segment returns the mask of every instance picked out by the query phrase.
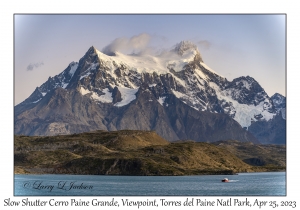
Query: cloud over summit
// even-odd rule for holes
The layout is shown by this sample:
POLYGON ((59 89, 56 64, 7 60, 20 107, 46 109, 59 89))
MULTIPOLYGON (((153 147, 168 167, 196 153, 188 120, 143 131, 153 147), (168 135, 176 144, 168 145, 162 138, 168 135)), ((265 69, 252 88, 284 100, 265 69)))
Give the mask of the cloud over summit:
POLYGON ((119 51, 127 53, 140 53, 146 50, 147 50, 151 37, 149 34, 143 33, 138 35, 128 38, 126 37, 117 38, 111 43, 105 47, 103 48, 102 52, 109 55, 113 54, 114 52, 119 51))

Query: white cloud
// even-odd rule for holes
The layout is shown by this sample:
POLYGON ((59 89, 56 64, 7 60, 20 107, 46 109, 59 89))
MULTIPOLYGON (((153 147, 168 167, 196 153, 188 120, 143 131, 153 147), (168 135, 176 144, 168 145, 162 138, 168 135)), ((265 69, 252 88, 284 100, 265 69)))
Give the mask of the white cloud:
POLYGON ((114 41, 102 49, 103 53, 110 55, 117 51, 123 52, 127 52, 140 53, 146 51, 148 47, 151 37, 150 35, 146 33, 142 33, 142 34, 137 35, 130 38, 123 37, 115 39, 114 41))

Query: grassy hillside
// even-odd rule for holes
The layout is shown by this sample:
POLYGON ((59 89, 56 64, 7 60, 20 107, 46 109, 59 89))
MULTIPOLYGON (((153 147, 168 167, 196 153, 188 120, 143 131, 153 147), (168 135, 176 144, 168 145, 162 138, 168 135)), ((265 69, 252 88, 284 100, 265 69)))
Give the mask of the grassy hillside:
MULTIPOLYGON (((182 141, 171 143, 162 138, 152 131, 137 131, 124 130, 111 132, 103 131, 99 131, 83 133, 79 134, 43 137, 37 136, 15 136, 14 147, 14 153, 15 173, 45 173, 68 174, 98 174, 131 175, 184 175, 207 174, 230 174, 241 172, 268 171, 272 165, 272 170, 281 170, 285 169, 285 159, 282 158, 283 164, 275 156, 267 155, 268 152, 273 151, 271 147, 266 149, 259 149, 250 144, 245 143, 244 147, 238 146, 238 142, 233 143, 220 142, 213 144, 189 141, 182 141), (262 157, 271 164, 260 165, 254 164, 248 160, 254 157, 262 157)), ((285 148, 281 148, 283 152, 280 157, 285 153, 285 148)))

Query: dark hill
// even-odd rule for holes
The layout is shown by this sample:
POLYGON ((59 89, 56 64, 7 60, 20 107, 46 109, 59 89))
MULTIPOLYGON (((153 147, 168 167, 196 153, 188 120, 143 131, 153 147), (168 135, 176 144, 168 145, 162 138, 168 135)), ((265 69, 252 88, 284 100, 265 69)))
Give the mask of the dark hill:
POLYGON ((103 131, 88 132, 79 134, 52 136, 43 137, 37 136, 15 136, 14 147, 14 153, 15 173, 45 173, 68 174, 91 174, 98 175, 102 174, 121 175, 178 175, 213 174, 231 174, 240 172, 265 171, 269 169, 262 167, 253 167, 224 148, 209 143, 186 141, 174 143, 170 143, 152 131, 135 131, 124 130, 111 132, 103 131))
POLYGON ((234 140, 230 140, 228 141, 224 141, 214 142, 213 144, 219 147, 219 148, 223 148, 229 151, 245 162, 251 165, 256 166, 263 166, 272 168, 273 167, 286 167, 286 146, 284 145, 276 145, 268 144, 270 145, 262 144, 258 145, 250 142, 242 142, 234 140))

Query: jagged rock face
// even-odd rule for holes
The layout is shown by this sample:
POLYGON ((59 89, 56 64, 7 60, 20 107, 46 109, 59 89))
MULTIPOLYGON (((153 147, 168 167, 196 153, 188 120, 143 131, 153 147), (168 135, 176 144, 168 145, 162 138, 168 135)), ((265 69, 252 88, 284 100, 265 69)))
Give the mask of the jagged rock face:
POLYGON ((281 113, 283 119, 286 119, 286 98, 280 94, 279 93, 275 93, 271 98, 271 99, 273 102, 275 109, 277 113, 281 113))
POLYGON ((61 88, 51 92, 51 96, 45 103, 35 107, 29 112, 22 112, 15 121, 16 133, 25 133, 28 135, 48 135, 78 133, 91 130, 122 130, 126 129, 143 130, 154 130, 160 135, 168 140, 189 139, 208 142, 220 140, 233 139, 238 139, 242 141, 249 141, 259 143, 250 133, 245 130, 235 121, 225 114, 215 114, 207 112, 200 112, 190 107, 171 94, 165 94, 164 98, 158 101, 154 95, 159 91, 159 87, 150 89, 146 86, 140 88, 136 95, 136 100, 123 107, 118 107, 107 104, 95 104, 92 99, 85 95, 83 96, 77 91, 73 91, 69 92, 61 88), (29 130, 25 124, 31 121, 29 130), (28 119, 25 123, 23 119, 28 119))
POLYGON ((112 103, 115 104, 118 102, 122 101, 121 94, 117 87, 115 87, 112 92, 112 96, 113 100, 112 103))
POLYGON ((279 93, 275 93, 271 98, 276 109, 282 108, 286 108, 286 98, 280 94, 279 93))
POLYGON ((72 62, 61 74, 49 79, 39 87, 23 102, 15 107, 15 133, 30 135, 50 135, 88 131, 98 129, 110 130, 129 129, 154 130, 168 140, 189 139, 200 141, 215 141, 227 138, 257 142, 257 140, 242 127, 247 128, 256 122, 269 121, 278 113, 271 99, 254 79, 248 76, 235 79, 231 82, 216 73, 204 63, 196 46, 189 42, 181 42, 171 51, 158 56, 142 55, 126 55, 116 52, 110 56, 102 53, 92 46, 78 63, 72 62))
MULTIPOLYGON (((268 98, 267 95, 262 87, 252 78, 248 76, 246 77, 240 77, 235 79, 231 82, 227 84, 225 88, 229 93, 230 90, 230 96, 241 104, 255 105, 256 106, 260 103, 265 101, 266 98, 268 98)), ((269 99, 265 104, 267 103, 268 105, 267 109, 270 113, 274 112, 274 108, 271 103, 270 105, 269 99)))
POLYGON ((248 129, 256 138, 260 139, 261 143, 270 144, 270 143, 275 144, 286 144, 286 98, 280 94, 276 93, 271 98, 272 102, 274 105, 274 112, 276 113, 275 117, 268 121, 260 120, 257 121, 252 123, 250 127, 248 129))
POLYGON ((260 140, 261 143, 266 144, 286 144, 286 120, 282 118, 283 117, 279 114, 272 119, 268 121, 258 121, 252 124, 248 129, 256 138, 260 140))

